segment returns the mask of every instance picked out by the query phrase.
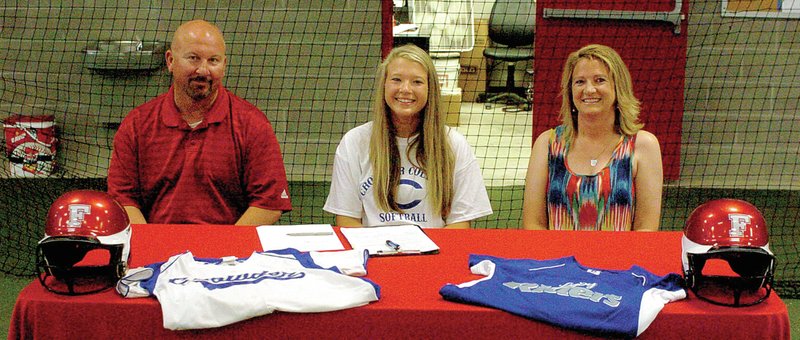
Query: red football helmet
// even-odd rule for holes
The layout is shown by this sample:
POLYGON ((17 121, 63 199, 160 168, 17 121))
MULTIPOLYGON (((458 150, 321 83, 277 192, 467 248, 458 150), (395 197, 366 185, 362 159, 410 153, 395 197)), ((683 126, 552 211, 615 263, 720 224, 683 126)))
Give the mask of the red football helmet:
POLYGON ((55 200, 48 211, 45 229, 45 236, 37 245, 37 263, 39 279, 42 285, 51 291, 60 294, 77 295, 95 293, 112 287, 125 272, 130 252, 130 242, 131 232, 129 220, 124 208, 105 192, 89 190, 76 190, 65 193, 55 200))
POLYGON ((690 215, 686 222, 682 239, 682 262, 684 275, 687 285, 699 298, 715 304, 738 307, 753 305, 761 302, 769 296, 772 289, 775 264, 775 258, 769 248, 769 241, 767 228, 764 218, 756 207, 745 201, 733 199, 717 199, 705 203, 697 207, 690 215), (718 264, 716 272, 712 266, 718 264))

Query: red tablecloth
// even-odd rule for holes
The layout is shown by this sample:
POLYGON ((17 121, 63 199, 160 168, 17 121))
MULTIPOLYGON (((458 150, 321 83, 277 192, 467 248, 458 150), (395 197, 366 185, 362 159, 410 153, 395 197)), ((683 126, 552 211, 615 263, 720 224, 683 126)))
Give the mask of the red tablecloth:
MULTIPOLYGON (((124 299, 112 290, 93 295, 71 297, 49 293, 37 282, 33 282, 20 293, 13 312, 9 335, 9 339, 24 338, 196 338, 444 338, 581 338, 587 335, 533 321, 498 310, 450 302, 442 299, 437 291, 446 283, 460 283, 479 277, 468 272, 468 255, 472 253, 512 258, 547 259, 574 255, 583 265, 609 269, 627 269, 635 263, 659 275, 680 271, 680 233, 527 231, 519 230, 425 230, 441 248, 440 254, 370 258, 367 277, 381 286, 381 300, 365 306, 336 312, 309 314, 275 313, 219 328, 199 331, 171 331, 163 329, 160 306, 155 298, 124 299)), ((744 308, 719 307, 702 301, 690 295, 687 299, 668 304, 640 338, 788 339, 790 335, 788 312, 784 303, 774 294, 762 304, 744 308)), ((255 227, 213 226, 135 225, 133 230, 131 267, 167 260, 169 256, 188 250, 198 257, 245 256, 261 249, 255 227)))

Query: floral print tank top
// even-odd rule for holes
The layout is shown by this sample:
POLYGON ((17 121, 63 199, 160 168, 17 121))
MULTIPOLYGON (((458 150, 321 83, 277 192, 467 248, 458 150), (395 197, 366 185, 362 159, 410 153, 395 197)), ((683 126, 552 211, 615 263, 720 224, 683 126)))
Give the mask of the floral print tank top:
POLYGON ((595 175, 579 175, 572 172, 565 161, 571 144, 563 138, 563 125, 551 130, 548 158, 549 177, 547 191, 547 210, 550 230, 605 230, 622 231, 631 230, 634 215, 635 193, 632 170, 635 136, 624 136, 613 151, 610 162, 595 175))

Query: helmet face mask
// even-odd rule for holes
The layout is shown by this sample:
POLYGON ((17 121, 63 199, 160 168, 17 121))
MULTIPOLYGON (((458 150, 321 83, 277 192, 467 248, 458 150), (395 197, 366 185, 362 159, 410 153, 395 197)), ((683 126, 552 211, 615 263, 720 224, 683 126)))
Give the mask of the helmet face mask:
POLYGON ((78 190, 65 193, 53 203, 48 213, 44 237, 37 246, 37 275, 41 284, 50 291, 58 294, 77 295, 96 293, 113 287, 126 270, 129 257, 131 231, 127 215, 122 207, 107 194, 103 192, 87 190, 78 190))
POLYGON ((742 307, 754 305, 762 302, 769 297, 772 288, 775 257, 769 253, 736 250, 703 254, 687 254, 689 266, 685 274, 687 284, 697 297, 713 304, 736 307, 742 307), (718 262, 723 262, 729 269, 725 275, 720 271, 709 267, 722 267, 718 262))
POLYGON ((767 299, 772 291, 776 258, 769 249, 768 236, 765 220, 757 208, 744 201, 729 199, 721 199, 706 202, 693 211, 687 220, 682 241, 682 257, 684 276, 687 286, 698 298, 717 305, 740 307, 755 305, 767 299))

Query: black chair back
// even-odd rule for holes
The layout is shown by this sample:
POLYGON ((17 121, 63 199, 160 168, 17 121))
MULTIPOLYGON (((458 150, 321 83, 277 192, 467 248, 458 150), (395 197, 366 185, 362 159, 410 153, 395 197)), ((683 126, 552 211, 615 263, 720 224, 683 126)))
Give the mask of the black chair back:
POLYGON ((536 13, 535 12, 535 0, 496 0, 492 8, 489 20, 488 35, 492 42, 512 47, 527 45, 532 45, 534 40, 535 24, 536 13))

